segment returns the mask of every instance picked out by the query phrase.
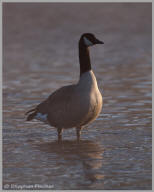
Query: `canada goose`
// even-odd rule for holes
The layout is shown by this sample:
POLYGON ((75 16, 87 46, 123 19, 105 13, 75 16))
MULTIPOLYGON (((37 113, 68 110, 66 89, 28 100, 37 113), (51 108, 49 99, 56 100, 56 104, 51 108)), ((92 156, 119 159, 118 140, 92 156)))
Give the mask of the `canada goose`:
POLYGON ((102 107, 102 96, 99 90, 97 85, 97 81, 93 72, 91 68, 89 53, 89 47, 96 44, 104 44, 103 42, 98 40, 93 34, 89 33, 84 33, 81 37, 79 41, 79 50, 80 72, 80 77, 78 83, 67 86, 62 87, 53 93, 44 101, 26 113, 28 114, 27 121, 35 119, 45 122, 57 128, 58 136, 58 141, 61 141, 62 137, 62 130, 64 129, 76 127, 77 138, 78 142, 80 140, 81 128, 86 124, 91 122, 95 120, 101 111, 102 107))

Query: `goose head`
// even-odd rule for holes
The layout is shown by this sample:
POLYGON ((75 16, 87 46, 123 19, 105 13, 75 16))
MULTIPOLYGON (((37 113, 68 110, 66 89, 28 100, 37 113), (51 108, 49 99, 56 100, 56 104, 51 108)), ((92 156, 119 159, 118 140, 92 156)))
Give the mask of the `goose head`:
POLYGON ((84 33, 81 37, 80 39, 80 43, 83 43, 81 44, 87 47, 92 46, 98 44, 103 44, 105 43, 101 41, 96 38, 93 34, 89 33, 84 33))

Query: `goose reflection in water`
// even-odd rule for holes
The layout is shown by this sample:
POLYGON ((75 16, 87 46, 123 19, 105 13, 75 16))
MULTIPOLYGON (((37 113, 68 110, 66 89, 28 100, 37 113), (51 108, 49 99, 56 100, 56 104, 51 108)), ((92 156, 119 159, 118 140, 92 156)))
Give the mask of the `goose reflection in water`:
MULTIPOLYGON (((54 154, 58 155, 57 163, 60 166, 59 160, 64 160, 67 165, 65 166, 67 167, 76 166, 76 169, 81 168, 84 176, 84 183, 78 183, 78 189, 82 189, 85 187, 87 189, 91 187, 96 184, 98 186, 100 181, 101 187, 103 181, 104 175, 100 172, 101 166, 102 168, 103 157, 103 153, 104 149, 97 143, 93 141, 87 140, 81 140, 80 143, 77 143, 76 140, 65 140, 60 145, 57 141, 39 144, 35 145, 35 147, 41 151, 45 152, 46 156, 47 154, 49 164, 51 164, 51 159, 53 157, 53 153, 54 154), (50 155, 52 153, 52 157, 50 155)), ((69 171, 68 169, 64 171, 69 171)), ((74 185, 75 189, 77 188, 74 185)))

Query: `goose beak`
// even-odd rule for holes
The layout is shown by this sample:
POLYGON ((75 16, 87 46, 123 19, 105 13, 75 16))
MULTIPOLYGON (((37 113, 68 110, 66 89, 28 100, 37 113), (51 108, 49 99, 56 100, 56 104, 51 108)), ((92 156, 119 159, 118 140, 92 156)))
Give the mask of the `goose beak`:
POLYGON ((104 42, 97 39, 95 40, 95 44, 104 44, 104 42))

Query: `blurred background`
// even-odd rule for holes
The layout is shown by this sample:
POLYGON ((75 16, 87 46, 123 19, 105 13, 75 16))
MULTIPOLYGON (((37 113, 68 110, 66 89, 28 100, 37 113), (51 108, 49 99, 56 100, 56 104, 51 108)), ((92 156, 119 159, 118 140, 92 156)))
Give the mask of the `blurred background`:
POLYGON ((43 189, 48 188, 42 185, 53 185, 55 189, 128 189, 135 190, 152 188, 151 172, 151 150, 152 108, 152 3, 3 3, 3 184, 3 188, 7 187, 11 190, 11 184, 22 185, 41 184, 43 189), (57 134, 55 129, 38 121, 30 122, 25 121, 25 112, 38 104, 45 99, 54 91, 62 86, 78 82, 79 75, 78 42, 81 35, 86 32, 94 33, 96 37, 106 43, 102 46, 95 46, 90 48, 90 52, 92 67, 96 76, 100 90, 103 96, 104 102, 102 112, 97 120, 84 128, 82 135, 82 141, 79 146, 76 143, 76 137, 74 128, 63 132, 63 146, 59 146, 56 141, 57 134))

